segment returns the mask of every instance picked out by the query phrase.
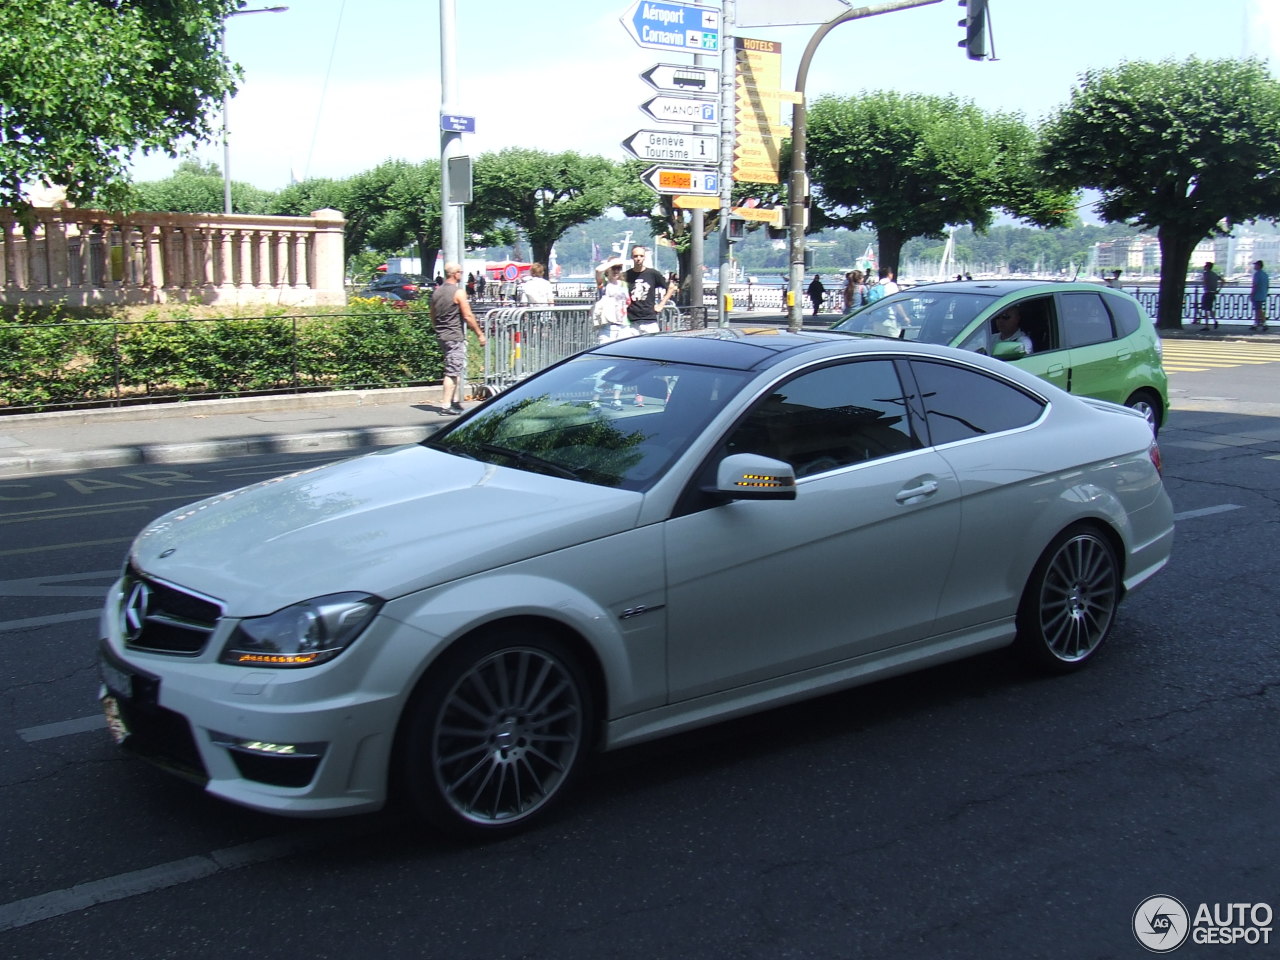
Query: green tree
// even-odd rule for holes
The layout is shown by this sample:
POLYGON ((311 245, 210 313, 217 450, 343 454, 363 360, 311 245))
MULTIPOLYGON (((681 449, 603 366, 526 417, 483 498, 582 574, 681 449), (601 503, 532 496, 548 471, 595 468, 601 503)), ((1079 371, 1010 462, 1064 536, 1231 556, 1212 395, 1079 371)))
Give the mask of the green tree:
POLYGON ((897 270, 904 241, 917 236, 940 237, 948 225, 970 224, 980 231, 992 222, 994 209, 1002 208, 1014 216, 1042 226, 1059 226, 1071 216, 1074 201, 1069 193, 1048 188, 1037 180, 1034 132, 1013 114, 984 114, 973 103, 955 98, 881 91, 851 98, 821 97, 808 112, 807 161, 818 209, 811 224, 814 229, 833 224, 855 229, 874 224, 879 243, 879 264, 897 270))
MULTIPOLYGON (((223 178, 220 170, 216 164, 203 165, 189 160, 181 162, 174 174, 163 180, 133 184, 133 197, 129 205, 136 209, 146 211, 192 213, 223 213, 225 199, 223 178)), ((233 208, 239 213, 262 214, 271 212, 276 195, 247 183, 232 181, 233 208)))
POLYGON ((509 148, 496 153, 484 154, 477 159, 474 170, 475 202, 467 208, 467 230, 474 230, 475 225, 508 221, 523 232, 531 244, 533 261, 547 263, 553 245, 568 229, 590 221, 618 202, 619 166, 603 157, 581 155, 572 151, 555 154, 521 148, 509 148))
POLYGON ((1069 102, 1045 125, 1042 162, 1059 185, 1100 190, 1099 214, 1110 222, 1128 222, 1156 230, 1162 258, 1158 323, 1163 328, 1179 328, 1189 260, 1198 241, 1236 221, 1280 218, 1280 87, 1259 60, 1203 60, 1193 57, 1184 61, 1128 62, 1114 68, 1084 73, 1069 102))
POLYGON ((26 209, 22 186, 44 181, 66 187, 68 200, 78 204, 125 205, 129 196, 127 158, 136 151, 164 151, 174 156, 183 137, 208 138, 213 105, 234 89, 234 72, 218 50, 224 17, 241 5, 241 0, 5 0, 0 6, 0 205, 26 209))

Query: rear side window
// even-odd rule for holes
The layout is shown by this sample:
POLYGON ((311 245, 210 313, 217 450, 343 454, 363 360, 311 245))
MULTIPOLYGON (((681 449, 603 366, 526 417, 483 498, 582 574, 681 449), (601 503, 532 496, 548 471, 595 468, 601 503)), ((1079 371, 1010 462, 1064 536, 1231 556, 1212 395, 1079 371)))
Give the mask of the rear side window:
POLYGON ((1113 340, 1116 336, 1111 317, 1100 294, 1092 292, 1061 294, 1061 324, 1064 342, 1067 347, 1079 347, 1113 340))
POLYGON ((973 369, 940 362, 913 360, 910 365, 920 391, 931 441, 934 446, 1019 428, 1035 422, 1043 412, 1045 403, 1006 382, 973 369))
POLYGON ((1132 335, 1140 329, 1143 320, 1142 313, 1137 303, 1126 298, 1112 295, 1105 298, 1106 304, 1110 310, 1115 323, 1118 337, 1122 338, 1132 335))

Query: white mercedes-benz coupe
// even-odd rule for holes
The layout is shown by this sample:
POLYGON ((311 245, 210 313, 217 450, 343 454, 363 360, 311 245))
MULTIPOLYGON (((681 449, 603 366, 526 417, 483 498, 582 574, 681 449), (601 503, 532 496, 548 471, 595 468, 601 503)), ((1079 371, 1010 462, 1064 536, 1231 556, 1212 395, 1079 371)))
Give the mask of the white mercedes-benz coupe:
POLYGON ((113 733, 126 748, 197 780, 209 793, 258 810, 312 817, 376 810, 395 794, 416 814, 454 834, 490 836, 521 828, 553 806, 591 754, 1010 644, 1048 670, 1071 671, 1093 658, 1109 634, 1124 595, 1161 569, 1170 556, 1174 524, 1151 428, 1139 413, 1103 401, 1077 398, 1001 361, 946 347, 824 333, 716 329, 625 339, 576 355, 518 383, 423 441, 266 481, 161 516, 138 536, 101 617, 102 701, 113 733))

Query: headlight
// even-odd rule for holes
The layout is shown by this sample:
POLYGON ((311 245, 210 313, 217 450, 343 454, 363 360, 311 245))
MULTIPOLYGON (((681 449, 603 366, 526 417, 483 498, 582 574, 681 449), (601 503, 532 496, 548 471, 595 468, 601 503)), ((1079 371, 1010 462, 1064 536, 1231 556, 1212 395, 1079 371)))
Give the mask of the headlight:
POLYGON ((241 620, 219 659, 224 663, 247 666, 302 667, 319 664, 336 657, 352 643, 372 620, 382 605, 382 600, 366 594, 353 592, 329 595, 294 604, 267 616, 241 620))

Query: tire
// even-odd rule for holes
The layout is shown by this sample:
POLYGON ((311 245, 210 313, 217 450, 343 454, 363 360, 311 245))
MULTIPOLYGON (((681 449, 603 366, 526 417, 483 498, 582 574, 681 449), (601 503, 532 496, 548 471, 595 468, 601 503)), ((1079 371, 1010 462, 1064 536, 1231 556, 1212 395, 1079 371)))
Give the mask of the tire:
POLYGON ((1163 410, 1160 400, 1151 390, 1138 390, 1126 400, 1124 405, 1143 414, 1152 430, 1153 436, 1157 435, 1162 424, 1163 410))
POLYGON ((1014 645, 1039 668, 1061 673, 1079 669, 1094 656, 1110 632, 1120 600, 1122 587, 1119 563, 1113 546, 1101 532, 1088 524, 1066 529, 1054 539, 1038 560, 1024 589, 1017 616, 1017 637, 1014 645))
POLYGON ((449 834, 472 839, 502 836, 523 829, 553 806, 575 776, 587 752, 591 707, 586 678, 567 647, 549 635, 504 627, 465 644, 429 672, 407 706, 396 765, 411 812, 449 834))

